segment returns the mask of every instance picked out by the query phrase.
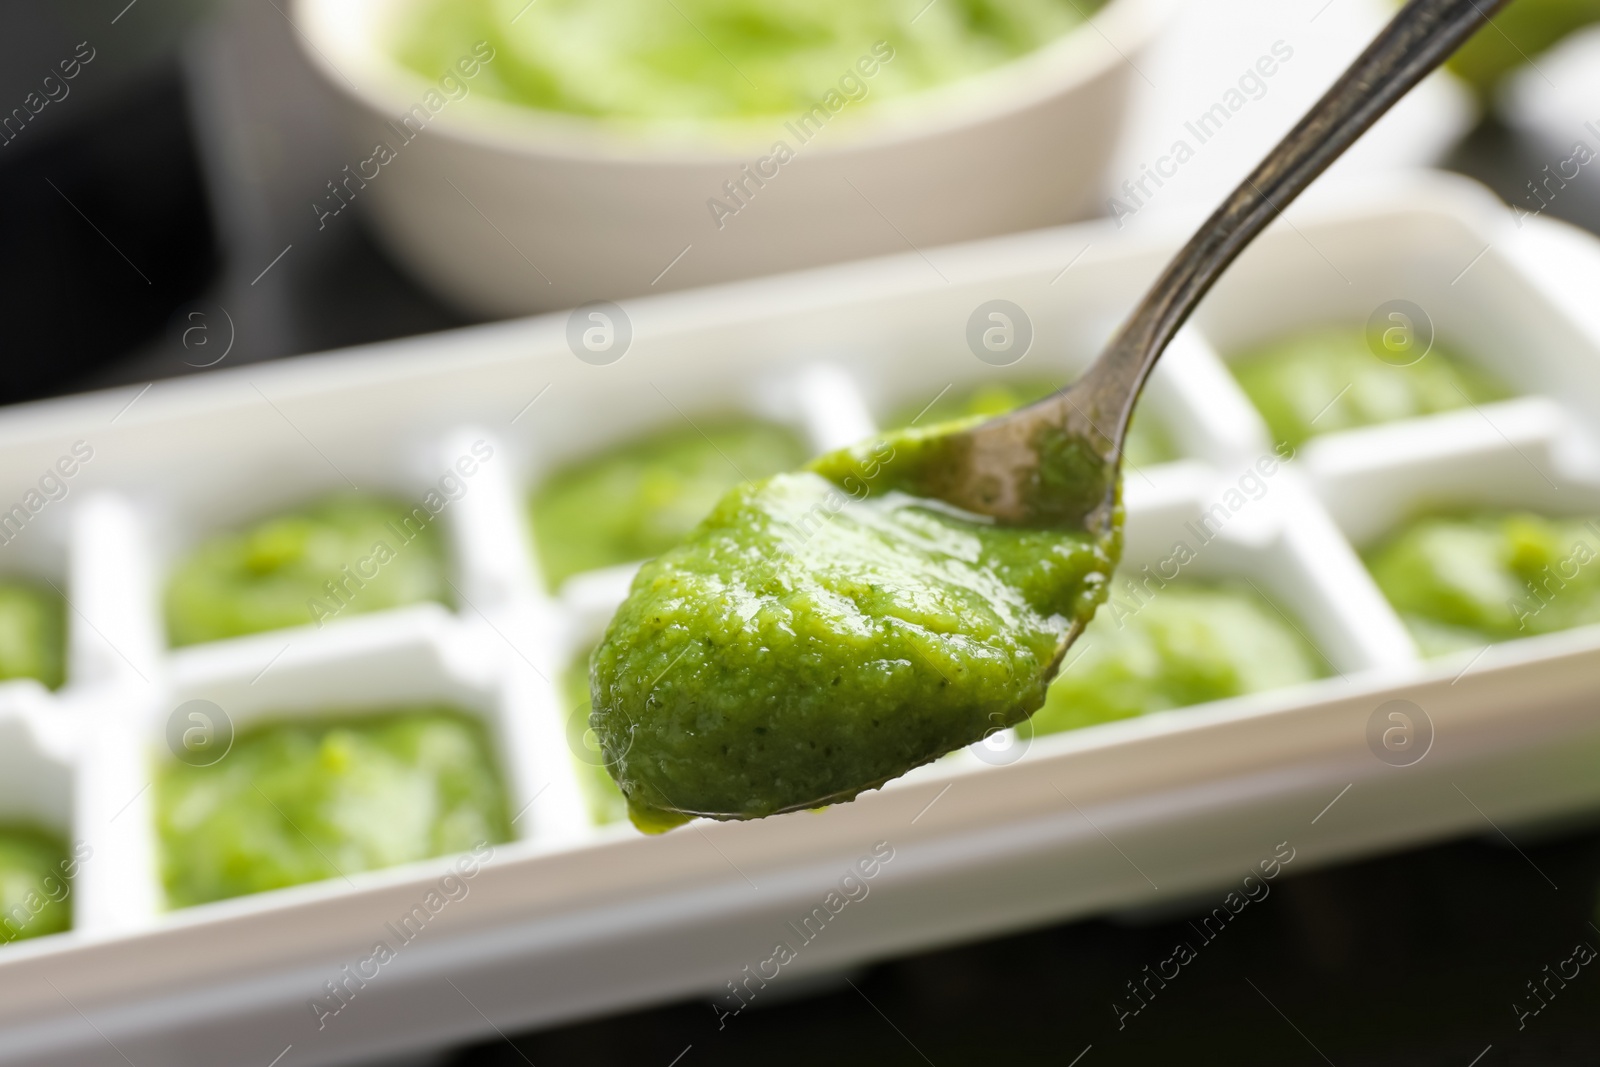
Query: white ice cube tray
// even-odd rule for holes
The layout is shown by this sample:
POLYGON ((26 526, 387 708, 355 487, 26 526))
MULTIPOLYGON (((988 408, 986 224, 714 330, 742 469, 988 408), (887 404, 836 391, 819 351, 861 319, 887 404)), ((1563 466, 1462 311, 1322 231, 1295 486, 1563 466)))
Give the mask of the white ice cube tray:
POLYGON ((1600 809, 1600 626, 1424 662, 1356 554, 1419 505, 1514 505, 1570 513, 1599 512, 1600 244, 1553 223, 1515 225, 1503 208, 1470 182, 1435 175, 1319 195, 1252 247, 1164 358, 1144 398, 1186 458, 1126 474, 1128 580, 1190 549, 1183 575, 1254 581, 1321 652, 1335 673, 1313 684, 1033 740, 1013 763, 964 751, 849 804, 746 824, 697 823, 656 838, 590 822, 568 742, 560 673, 594 641, 625 588, 629 567, 575 577, 556 596, 543 593, 526 530, 526 491, 553 467, 648 430, 740 410, 795 425, 820 450, 870 432, 875 417, 987 379, 1074 375, 1171 253, 1169 244, 1119 241, 1110 225, 1078 226, 628 303, 633 346, 618 363, 592 366, 569 353, 562 314, 14 408, 0 421, 0 501, 16 499, 76 440, 90 442, 95 456, 8 546, 11 570, 50 577, 71 597, 70 680, 54 695, 27 681, 0 686, 0 820, 40 822, 93 849, 74 884, 75 930, 0 948, 0 1064, 269 1063, 291 1045, 295 1065, 393 1053, 721 988, 820 902, 849 866, 882 841, 894 850, 860 902, 784 969, 784 977, 1099 910, 1175 902, 1229 880, 1287 840, 1300 868, 1432 839, 1567 818, 1600 809), (346 976, 459 861, 452 857, 178 911, 161 907, 149 785, 172 709, 191 698, 213 701, 242 729, 260 717, 443 700, 485 717, 509 788, 517 831, 370 981, 346 976), (351 485, 418 501, 480 441, 494 449, 442 512, 456 606, 423 605, 169 651, 159 621, 165 572, 198 538, 351 485), (1425 307, 1443 336, 1525 394, 1500 404, 1316 439, 1285 465, 1218 355, 1305 325, 1364 322, 1374 307, 1399 296, 1425 307), (978 362, 964 343, 967 315, 992 298, 1015 300, 1034 321, 1034 350, 1009 369, 978 362), (1368 747, 1369 720, 1397 698, 1420 707, 1432 745, 1417 764, 1396 768, 1368 747), (340 980, 349 1001, 332 1016, 313 1009, 340 980))

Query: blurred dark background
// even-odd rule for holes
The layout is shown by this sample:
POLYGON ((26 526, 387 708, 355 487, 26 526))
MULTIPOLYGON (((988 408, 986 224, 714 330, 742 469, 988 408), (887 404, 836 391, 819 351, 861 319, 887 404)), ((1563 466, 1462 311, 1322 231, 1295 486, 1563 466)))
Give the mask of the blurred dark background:
MULTIPOLYGON (((890 961, 838 979, 834 988, 763 1009, 758 1001, 720 1030, 709 1002, 692 1002, 488 1043, 442 1062, 466 1067, 653 1064, 663 1067, 690 1045, 679 1067, 816 1064, 963 1067, 967 1065, 1215 1065, 1277 1067, 1580 1067, 1600 1063, 1600 978, 1586 967, 1521 1028, 1512 1004, 1537 1008, 1524 983, 1542 981, 1583 943, 1600 950, 1600 933, 1593 924, 1600 873, 1600 834, 1591 830, 1511 847, 1500 838, 1453 843, 1284 879, 1209 944, 1203 944, 1185 916, 1149 923, 1117 918, 1064 924, 992 941, 890 961), (1121 1029, 1112 1005, 1137 1006, 1124 985, 1169 957, 1180 940, 1199 947, 1198 957, 1121 1029)), ((1221 900, 1221 891, 1195 906, 1200 914, 1221 900)))
MULTIPOLYGON (((881 963, 756 1006, 720 1030, 709 1003, 698 1000, 427 1055, 414 1062, 487 1065, 911 1064, 1139 1064, 1590 1065, 1600 1063, 1600 978, 1588 967, 1521 1029, 1512 1003, 1533 1004, 1527 987, 1584 943, 1600 947, 1594 916, 1600 877, 1600 830, 1573 827, 1512 848, 1498 838, 1462 841, 1287 878, 1121 1031, 1110 1004, 1128 1000, 1123 985, 1188 935, 1187 919, 1101 918, 881 963)), ((335 150, 330 118, 315 105, 276 2, 235 14, 226 30, 194 24, 208 14, 205 0, 86 0, 71 4, 0 0, 0 116, 5 116, 84 43, 94 52, 62 97, 31 113, 0 149, 0 297, 7 359, 0 363, 0 404, 448 328, 470 321, 416 286, 379 250, 360 220, 316 233, 300 197, 285 196, 275 179, 335 150)), ((1490 118, 1460 144, 1446 163, 1515 201, 1546 159, 1490 118)), ((1600 196, 1562 198, 1549 213, 1600 232, 1600 196)))
POLYGON ((10 358, 0 365, 0 403, 10 403, 441 329, 469 321, 413 284, 378 250, 360 222, 317 230, 307 206, 318 186, 305 175, 339 171, 336 123, 295 46, 285 0, 231 7, 217 0, 90 0, 48 5, 32 0, 0 0, 0 304, 10 358), (61 63, 75 63, 76 74, 64 79, 61 63))

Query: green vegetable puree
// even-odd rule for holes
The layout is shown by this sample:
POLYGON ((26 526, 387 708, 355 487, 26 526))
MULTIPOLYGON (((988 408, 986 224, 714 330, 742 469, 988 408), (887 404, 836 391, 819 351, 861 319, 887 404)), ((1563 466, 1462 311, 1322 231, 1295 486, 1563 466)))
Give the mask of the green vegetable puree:
POLYGON ((17 582, 0 583, 0 681, 22 678, 34 678, 50 688, 58 687, 64 682, 66 631, 64 605, 60 596, 53 591, 17 582))
POLYGON ((1437 345, 1416 363, 1402 367, 1383 362, 1368 347, 1363 330, 1344 327, 1328 327, 1288 337, 1239 355, 1229 367, 1265 420, 1275 440, 1296 447, 1314 435, 1447 411, 1505 398, 1510 391, 1493 377, 1437 345))
POLYGON ((71 927, 71 913, 69 872, 76 869, 64 842, 55 836, 29 827, 0 826, 0 944, 65 931, 71 927))
POLYGON ((1367 563, 1382 591, 1401 615, 1425 655, 1437 655, 1485 644, 1600 622, 1600 518, 1550 518, 1524 512, 1424 518, 1405 526, 1367 554, 1367 563))
POLYGON ((426 0, 397 27, 394 54, 406 66, 430 81, 463 70, 457 62, 476 54, 493 56, 463 84, 499 99, 536 108, 582 115, 664 120, 798 115, 818 103, 834 113, 851 102, 900 96, 983 72, 1041 47, 1082 23, 1103 0, 943 0, 931 5, 876 0, 537 0, 426 0), (474 52, 477 42, 486 42, 494 51, 474 52))
MULTIPOLYGON (((974 416, 989 418, 1004 414, 1050 395, 1060 389, 1060 384, 1037 380, 1026 380, 1015 382, 991 382, 966 391, 949 390, 924 407, 903 409, 890 419, 890 425, 899 428, 919 423, 925 425, 974 416)), ((1159 423, 1135 411, 1124 441, 1122 462, 1135 467, 1159 464, 1180 458, 1177 450, 1159 423)))
POLYGON ((447 601, 444 554, 430 511, 377 496, 344 494, 322 500, 300 511, 272 517, 243 530, 221 534, 202 542, 174 571, 166 592, 166 617, 171 643, 184 645, 317 622, 344 615, 382 610, 422 601, 447 601))
POLYGON ((682 540, 728 490, 748 478, 754 480, 800 465, 807 456, 801 440, 787 428, 760 422, 743 420, 676 427, 630 441, 556 472, 534 493, 529 511, 543 576, 552 589, 575 573, 654 557, 682 540))
POLYGON ((627 816, 627 803, 605 765, 605 756, 589 726, 589 717, 592 710, 588 664, 589 656, 584 654, 571 665, 562 679, 562 689, 566 698, 568 741, 578 764, 580 784, 592 821, 602 825, 620 821, 627 816))
POLYGON ((1600 21, 1600 0, 1518 0, 1497 15, 1446 62, 1447 66, 1474 87, 1487 100, 1506 74, 1535 58, 1570 33, 1588 24, 1600 21))
POLYGON ((1019 733, 1045 734, 1282 687, 1316 679, 1327 674, 1326 664, 1295 627, 1275 606, 1247 586, 1181 583, 1162 588, 1135 611, 1113 614, 1110 608, 1100 613, 1069 652, 1062 673, 1049 688, 1044 706, 1019 728, 1019 733))
MULTIPOLYGON (((936 472, 945 427, 889 435, 818 459, 806 470, 736 487, 686 540, 643 567, 591 660, 594 729, 640 828, 661 831, 697 813, 720 818, 755 817, 847 799, 1025 717, 1044 702, 1047 672, 1068 629, 1093 615, 1120 547, 1120 532, 1098 542, 1079 529, 1003 526, 902 491, 936 472)), ((1046 480, 1078 477, 1046 465, 1046 480)))
POLYGON ((240 734, 228 754, 211 766, 199 767, 173 762, 162 765, 156 775, 156 806, 164 882, 170 906, 181 907, 395 865, 510 839, 506 798, 484 726, 476 719, 448 708, 427 706, 344 718, 297 719, 265 725, 240 734))

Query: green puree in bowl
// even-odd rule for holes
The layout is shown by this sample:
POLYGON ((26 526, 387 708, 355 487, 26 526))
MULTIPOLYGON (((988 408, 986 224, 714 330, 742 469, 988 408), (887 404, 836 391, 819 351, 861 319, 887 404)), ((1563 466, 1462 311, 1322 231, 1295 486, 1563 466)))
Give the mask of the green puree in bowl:
POLYGON ((1044 705, 1018 732, 1044 734, 1278 688, 1324 677, 1326 663, 1281 611, 1249 587, 1185 582, 1154 590, 1144 602, 1104 608, 1068 654, 1062 673, 1050 687, 1044 705))
POLYGON ((800 465, 807 456, 799 437, 784 427, 747 419, 676 427, 643 436, 557 471, 538 488, 531 500, 530 514, 538 556, 546 582, 553 588, 575 573, 651 558, 671 547, 687 535, 726 492, 747 478, 754 480, 800 465))
POLYGON ((171 643, 182 645, 307 624, 429 600, 445 602, 447 592, 442 543, 430 511, 377 496, 342 494, 314 503, 300 511, 274 516, 244 530, 220 534, 201 543, 174 571, 166 592, 166 616, 171 643))
POLYGON ((1549 518, 1526 512, 1427 517, 1405 526, 1367 554, 1367 563, 1382 591, 1401 615, 1424 654, 1435 655, 1600 622, 1600 518, 1549 518))
MULTIPOLYGON (((684 542, 643 567, 592 658, 593 728, 641 829, 663 830, 697 813, 720 818, 749 818, 844 800, 1023 718, 1042 704, 1057 645, 1073 625, 1093 615, 1120 547, 1120 515, 1113 534, 1099 542, 1081 530, 1003 526, 899 491, 937 457, 938 433, 949 426, 895 433, 816 460, 805 470, 734 488, 684 542)), ((1046 464, 1049 479, 1071 475, 1046 464)))
POLYGON ((182 907, 424 859, 510 839, 507 803, 485 729, 477 719, 449 708, 429 706, 340 718, 297 719, 264 725, 240 734, 222 760, 203 768, 170 761, 158 770, 156 800, 163 877, 170 906, 182 907))
POLYGON ((397 59, 423 77, 434 81, 485 40, 495 51, 473 80, 472 88, 513 103, 580 115, 675 120, 799 115, 830 93, 840 102, 900 96, 987 70, 1041 47, 1080 24, 1103 0, 941 0, 933 5, 884 0, 537 0, 425 0, 398 26, 393 46, 397 59))
POLYGON ((1485 98, 1490 98, 1504 76, 1537 56, 1577 29, 1600 20, 1600 0, 1518 0, 1494 17, 1491 26, 1485 26, 1446 62, 1451 70, 1466 80, 1485 98))
POLYGON ((64 605, 60 596, 53 591, 18 582, 0 582, 0 681, 32 677, 51 689, 60 686, 64 679, 66 629, 64 605))
POLYGON ((1231 370, 1266 422, 1275 442, 1284 442, 1296 447, 1315 435, 1452 410, 1508 397, 1510 391, 1493 377, 1436 344, 1431 351, 1410 366, 1394 366, 1375 357, 1361 328, 1329 327, 1294 335, 1243 353, 1229 363, 1231 370))
MULTIPOLYGON (((902 409, 890 421, 891 426, 902 427, 917 423, 925 425, 972 416, 995 417, 1046 397, 1061 387, 1061 383, 1036 380, 1024 380, 1015 382, 992 382, 967 390, 950 389, 924 407, 902 409)), ((1123 459, 1126 464, 1137 467, 1157 464, 1177 459, 1178 452, 1159 423, 1136 410, 1123 444, 1123 459)))
POLYGON ((64 842, 53 835, 28 827, 0 826, 0 945, 13 941, 64 931, 71 926, 70 884, 67 872, 75 868, 64 842))

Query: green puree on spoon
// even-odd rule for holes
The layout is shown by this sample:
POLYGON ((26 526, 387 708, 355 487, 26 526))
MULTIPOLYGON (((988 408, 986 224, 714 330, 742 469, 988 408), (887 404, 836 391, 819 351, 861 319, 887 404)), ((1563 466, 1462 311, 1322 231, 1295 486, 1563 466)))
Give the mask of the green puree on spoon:
MULTIPOLYGON (((1041 705, 1059 647, 1100 603, 1120 546, 1120 511, 1104 529, 1004 525, 919 492, 932 455, 966 422, 898 433, 816 459, 806 470, 739 487, 725 497, 687 541, 644 566, 591 661, 595 732, 641 829, 665 829, 695 815, 754 817, 846 799, 1024 717, 1041 705)), ((1081 495, 1105 495, 1098 481, 1078 490, 1081 495)))
POLYGON ((1038 708, 1067 648, 1094 614, 1120 550, 1120 456, 1136 398, 1157 357, 1223 270, 1317 175, 1507 0, 1412 0, 1340 80, 1207 221, 1164 272, 1098 360, 1069 389, 1008 414, 895 432, 819 458, 799 473, 779 475, 732 489, 685 541, 644 566, 591 659, 592 727, 638 827, 659 832, 694 817, 751 818, 843 801, 1026 716, 1038 708))

